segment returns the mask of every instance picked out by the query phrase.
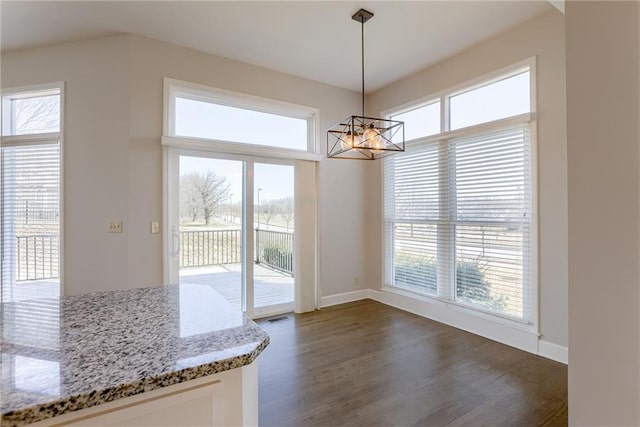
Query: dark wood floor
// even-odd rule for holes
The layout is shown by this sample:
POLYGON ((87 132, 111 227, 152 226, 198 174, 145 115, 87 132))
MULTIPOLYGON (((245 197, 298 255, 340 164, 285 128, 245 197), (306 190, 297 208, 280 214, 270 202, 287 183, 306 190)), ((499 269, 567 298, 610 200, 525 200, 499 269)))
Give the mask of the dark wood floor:
POLYGON ((300 315, 288 315, 288 319, 271 323, 263 319, 259 324, 271 335, 271 344, 259 358, 260 425, 265 426, 425 426, 457 425, 464 426, 512 426, 567 425, 567 369, 565 365, 506 346, 369 300, 365 300, 324 309, 318 312, 300 315))

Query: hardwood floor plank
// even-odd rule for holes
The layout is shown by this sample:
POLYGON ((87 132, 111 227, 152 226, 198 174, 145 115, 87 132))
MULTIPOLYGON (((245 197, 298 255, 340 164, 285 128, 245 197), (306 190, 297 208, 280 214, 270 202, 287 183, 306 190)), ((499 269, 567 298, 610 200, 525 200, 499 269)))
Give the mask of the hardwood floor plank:
POLYGON ((498 425, 517 426, 540 425, 567 425, 567 369, 565 365, 369 300, 340 305, 301 315, 288 315, 289 319, 271 323, 265 319, 258 323, 271 335, 271 344, 259 358, 260 422, 262 426, 459 426, 498 425))

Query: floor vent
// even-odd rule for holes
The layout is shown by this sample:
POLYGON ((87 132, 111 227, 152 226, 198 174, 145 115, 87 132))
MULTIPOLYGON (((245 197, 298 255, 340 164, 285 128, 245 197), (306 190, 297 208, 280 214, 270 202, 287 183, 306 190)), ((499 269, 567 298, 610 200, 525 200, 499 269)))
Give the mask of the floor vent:
POLYGON ((277 317, 269 319, 267 320, 270 322, 275 322, 290 319, 286 316, 279 316, 281 317, 277 317))

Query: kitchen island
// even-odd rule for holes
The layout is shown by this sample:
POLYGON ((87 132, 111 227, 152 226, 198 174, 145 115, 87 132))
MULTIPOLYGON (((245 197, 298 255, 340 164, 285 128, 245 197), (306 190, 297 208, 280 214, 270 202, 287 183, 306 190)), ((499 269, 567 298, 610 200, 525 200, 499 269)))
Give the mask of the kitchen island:
POLYGON ((252 321, 233 307, 210 286, 183 284, 87 294, 56 299, 37 299, 2 304, 2 343, 1 426, 15 426, 33 423, 38 425, 257 425, 257 368, 255 360, 269 342, 269 336, 252 321))

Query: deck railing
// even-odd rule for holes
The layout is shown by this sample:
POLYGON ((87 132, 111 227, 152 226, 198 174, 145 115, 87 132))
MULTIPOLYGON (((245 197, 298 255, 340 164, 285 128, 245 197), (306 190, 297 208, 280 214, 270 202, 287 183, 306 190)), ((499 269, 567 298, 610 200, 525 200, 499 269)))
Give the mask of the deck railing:
POLYGON ((59 278, 59 239, 57 234, 36 234, 38 235, 17 236, 17 244, 16 248, 17 276, 16 281, 55 279, 59 278))
POLYGON ((263 263, 273 268, 289 275, 293 275, 293 233, 281 232, 257 229, 255 232, 255 259, 256 263, 263 263))
POLYGON ((192 267, 241 263, 241 230, 209 230, 205 231, 180 231, 180 267, 192 267))
MULTIPOLYGON (((232 264, 241 263, 241 230, 217 230, 197 231, 180 231, 180 268, 232 264)), ((254 231, 255 241, 255 248, 254 259, 256 263, 261 263, 289 275, 293 275, 293 233, 279 232, 267 230, 257 229, 254 231)))
MULTIPOLYGON (((191 267, 233 264, 241 262, 241 230, 209 230, 205 231, 181 231, 180 236, 180 267, 191 267)), ((18 236, 16 248, 17 274, 16 281, 42 280, 59 278, 59 237, 55 234, 37 234, 39 235, 18 236)), ((254 261, 260 263, 293 276, 293 233, 254 229, 255 243, 254 261)))

